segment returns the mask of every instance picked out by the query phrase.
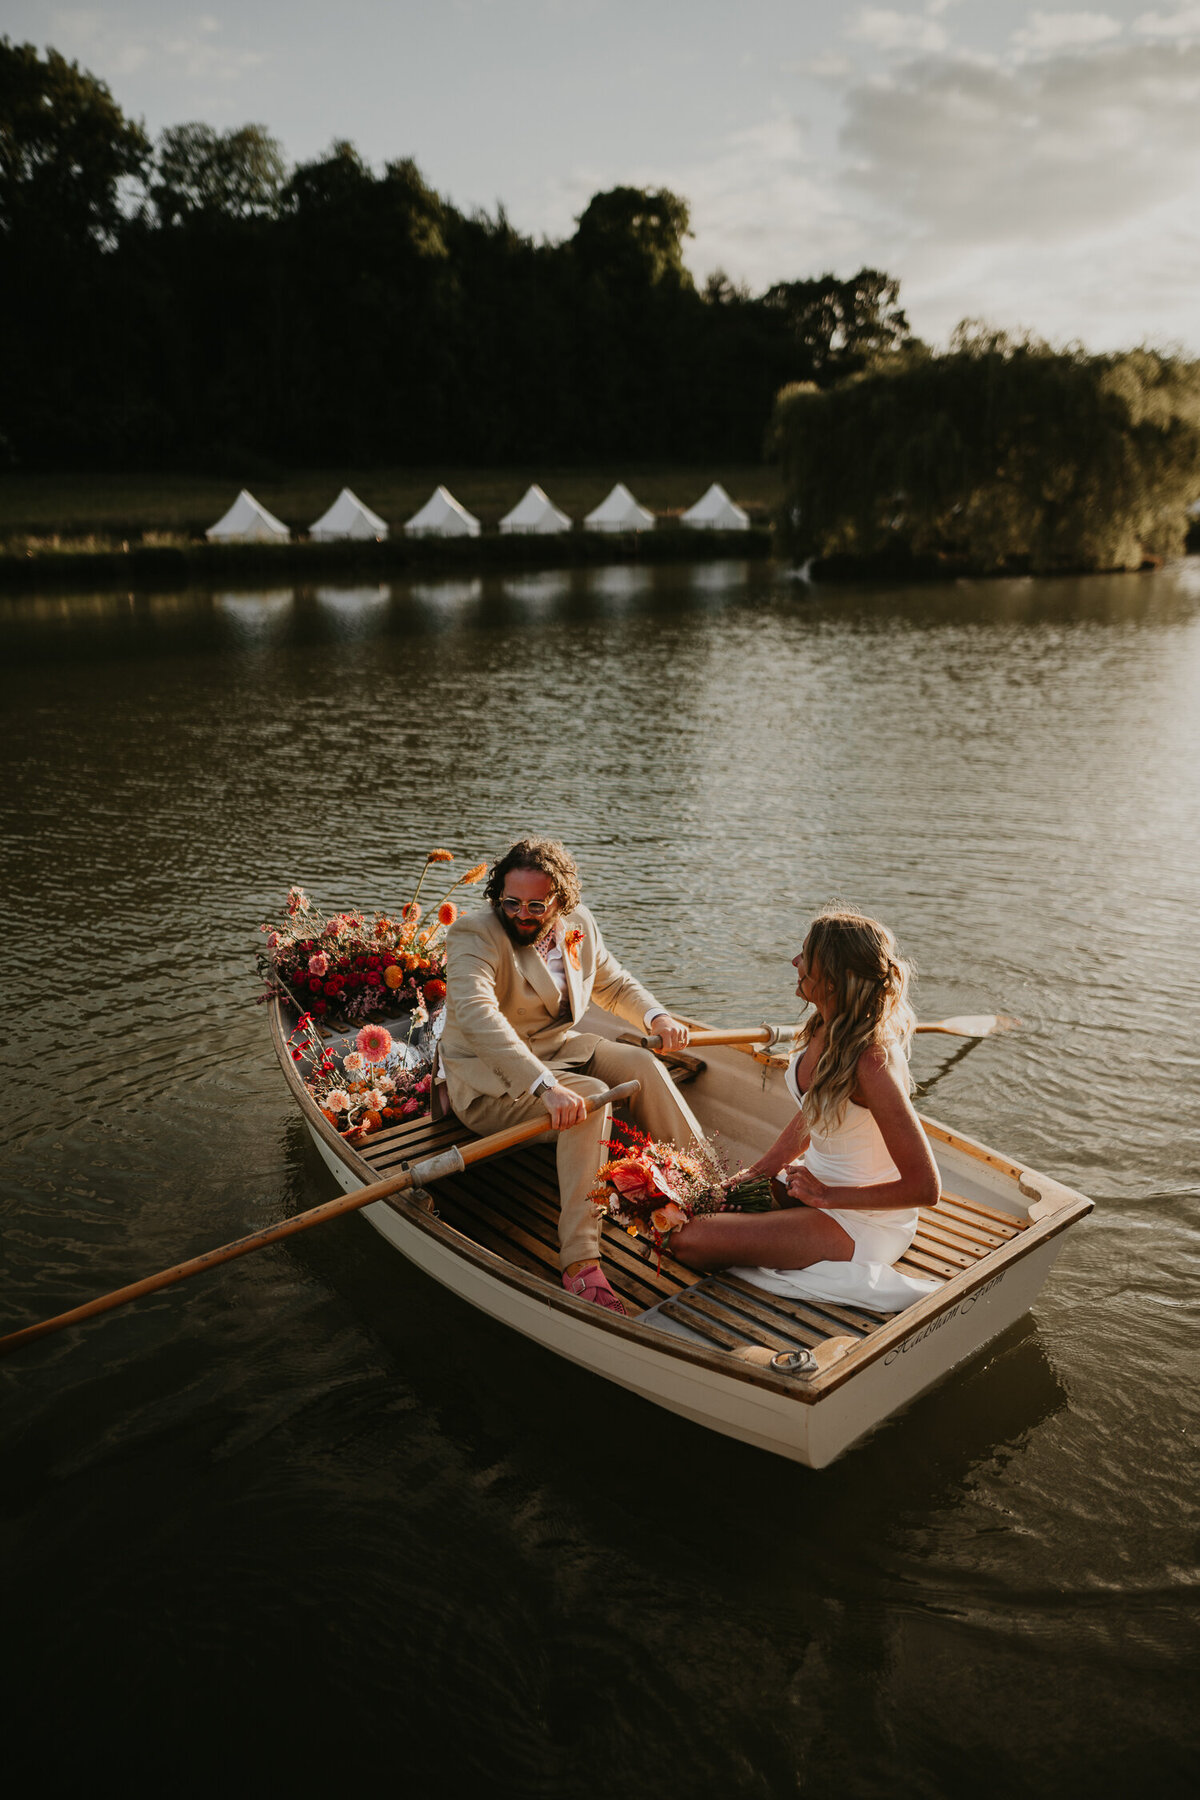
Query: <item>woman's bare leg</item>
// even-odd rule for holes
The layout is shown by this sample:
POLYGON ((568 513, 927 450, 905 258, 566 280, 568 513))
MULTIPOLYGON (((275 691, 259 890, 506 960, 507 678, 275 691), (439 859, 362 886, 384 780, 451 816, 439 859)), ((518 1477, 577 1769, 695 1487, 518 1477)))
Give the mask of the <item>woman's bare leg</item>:
POLYGON ((855 1253, 854 1241, 838 1222, 819 1210, 797 1205, 778 1212, 740 1215, 727 1213, 698 1217, 670 1236, 669 1252, 687 1266, 697 1269, 716 1269, 731 1266, 762 1266, 780 1268, 802 1268, 821 1261, 851 1261, 855 1253))

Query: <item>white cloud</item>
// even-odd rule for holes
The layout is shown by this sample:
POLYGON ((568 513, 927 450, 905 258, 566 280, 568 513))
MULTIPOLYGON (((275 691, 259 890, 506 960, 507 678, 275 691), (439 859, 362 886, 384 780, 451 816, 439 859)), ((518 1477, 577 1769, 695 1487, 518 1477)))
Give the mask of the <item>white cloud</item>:
POLYGON ((941 51, 947 44, 947 33, 931 17, 885 9, 868 7, 861 10, 846 36, 881 51, 896 51, 915 54, 941 51))
POLYGON ((1200 5, 1193 4, 1166 15, 1155 12, 1144 13, 1134 20, 1132 30, 1148 37, 1166 39, 1192 37, 1200 37, 1200 5))
POLYGON ((836 80, 850 75, 852 65, 847 57, 834 53, 826 53, 807 60, 785 61, 779 65, 781 73, 820 80, 836 80))
POLYGON ((1123 28, 1121 23, 1106 14, 1082 11, 1049 13, 1035 10, 1029 14, 1027 25, 1013 33, 1012 42, 1018 49, 1036 54, 1054 53, 1065 50, 1090 48, 1121 35, 1123 28))
POLYGON ((232 83, 266 62, 265 53, 221 39, 222 23, 212 14, 198 15, 183 31, 153 30, 133 33, 120 14, 98 9, 56 11, 53 15, 55 41, 69 46, 68 55, 82 58, 108 81, 152 69, 164 82, 182 78, 232 83))
MULTIPOLYGON (((723 139, 710 159, 628 178, 669 185, 690 198, 695 235, 687 259, 701 277, 718 264, 755 288, 832 269, 847 273, 866 263, 897 275, 914 330, 936 342, 968 315, 1102 348, 1146 341, 1181 344, 1200 355, 1200 227, 1200 46, 1141 42, 996 63, 963 56, 925 57, 847 86, 841 139, 824 149, 790 113, 723 139)), ((597 184, 581 184, 581 204, 597 184)))
POLYGON ((872 204, 922 236, 933 235, 960 244, 1064 241, 1168 200, 1191 206, 1200 187, 1200 50, 1141 45, 1086 56, 1068 55, 1004 69, 946 59, 912 65, 894 75, 887 88, 850 90, 842 143, 854 160, 851 179, 872 204))
POLYGON ((901 277, 916 326, 945 331, 958 317, 972 314, 1103 344, 1177 339, 1200 351, 1195 293, 1200 286, 1200 236, 1194 223, 1200 180, 1200 48, 1142 44, 992 68, 942 59, 908 67, 882 92, 851 89, 842 146, 854 160, 846 178, 878 221, 888 257, 876 258, 901 277))

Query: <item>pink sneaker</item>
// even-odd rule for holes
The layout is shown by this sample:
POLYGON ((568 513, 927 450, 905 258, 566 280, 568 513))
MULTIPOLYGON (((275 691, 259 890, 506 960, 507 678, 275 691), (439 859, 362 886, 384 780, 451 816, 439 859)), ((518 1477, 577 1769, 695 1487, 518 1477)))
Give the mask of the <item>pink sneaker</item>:
POLYGON ((569 1292, 594 1303, 621 1316, 627 1316, 626 1307, 612 1288, 607 1278, 598 1266, 593 1265, 584 1269, 574 1276, 564 1273, 562 1277, 563 1286, 569 1292))

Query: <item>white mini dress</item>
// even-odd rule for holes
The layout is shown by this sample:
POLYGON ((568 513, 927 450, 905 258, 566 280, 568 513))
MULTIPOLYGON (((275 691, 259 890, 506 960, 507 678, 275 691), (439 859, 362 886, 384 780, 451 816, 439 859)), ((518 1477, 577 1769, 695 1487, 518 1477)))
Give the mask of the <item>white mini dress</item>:
MULTIPOLYGON (((739 1268, 733 1272, 764 1288, 784 1295, 862 1305, 880 1311, 897 1311, 935 1289, 936 1283, 907 1275, 892 1267, 912 1244, 920 1219, 916 1208, 874 1210, 822 1208, 854 1241, 854 1254, 851 1260, 818 1262, 802 1269, 739 1268)), ((820 1182, 829 1187, 856 1187, 880 1185, 900 1178, 872 1112, 848 1100, 841 1122, 813 1130, 801 1162, 820 1182)), ((794 1056, 786 1072, 786 1083, 798 1106, 803 1102, 796 1078, 799 1056, 794 1056)))

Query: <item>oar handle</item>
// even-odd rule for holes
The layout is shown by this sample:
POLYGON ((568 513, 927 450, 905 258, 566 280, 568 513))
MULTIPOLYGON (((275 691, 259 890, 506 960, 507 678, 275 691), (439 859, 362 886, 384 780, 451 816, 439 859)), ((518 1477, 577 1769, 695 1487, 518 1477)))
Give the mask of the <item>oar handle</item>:
MULTIPOLYGON (((764 1024, 753 1028, 694 1030, 689 1032, 688 1047, 730 1044, 759 1044, 772 1046, 786 1041, 790 1043, 795 1034, 795 1028, 764 1024)), ((622 1034, 619 1041, 637 1044, 642 1048, 661 1049, 663 1042, 661 1034, 631 1034, 622 1034)))
MULTIPOLYGON (((379 1200, 462 1171, 465 1167, 555 1129, 547 1116, 436 1154, 388 1178, 337 1197, 281 1223, 267 1227, 47 1319, 0 1338, 0 1356, 24 1344, 100 1314, 379 1200)), ((622 1103, 640 1093, 640 1083, 633 1079, 585 1099, 588 1114, 606 1105, 622 1103)))

